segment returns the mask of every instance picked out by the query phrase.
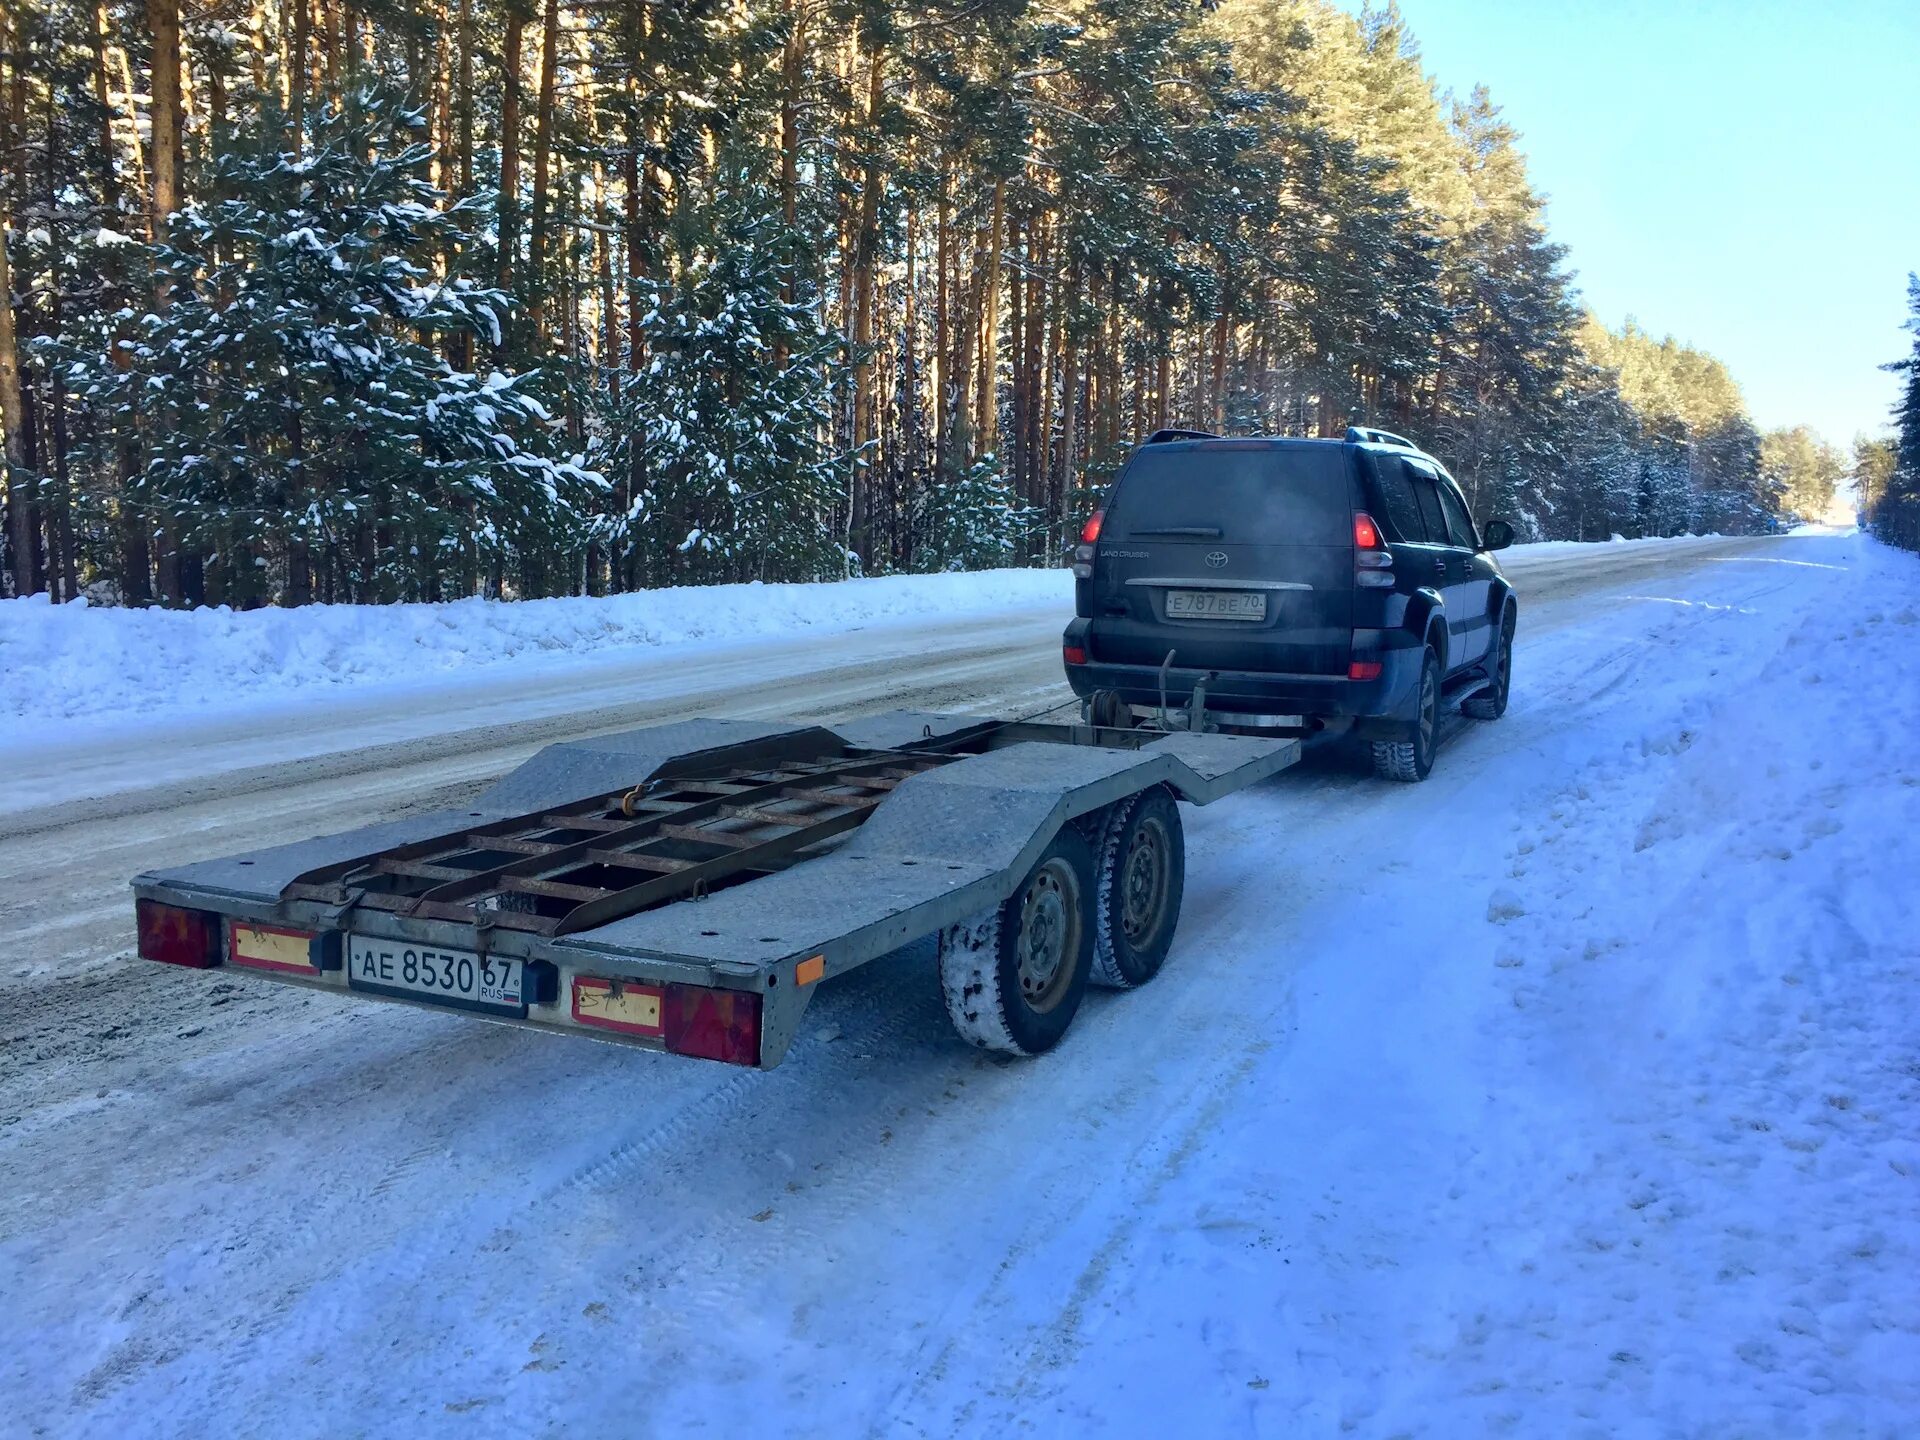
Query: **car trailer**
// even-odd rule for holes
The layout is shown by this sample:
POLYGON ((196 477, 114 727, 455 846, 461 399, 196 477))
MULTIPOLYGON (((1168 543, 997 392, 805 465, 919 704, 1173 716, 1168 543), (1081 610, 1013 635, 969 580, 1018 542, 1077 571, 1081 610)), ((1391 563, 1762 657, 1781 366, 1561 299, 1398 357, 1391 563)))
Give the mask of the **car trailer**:
POLYGON ((1274 774, 1298 759, 1299 740, 1018 721, 900 711, 827 727, 702 718, 547 746, 467 806, 140 876, 134 882, 140 957, 195 968, 227 967, 277 982, 471 1013, 491 1020, 770 1069, 784 1058, 818 983, 927 937, 937 937, 942 991, 957 1030, 981 1048, 1028 1056, 1051 1048, 1066 1030, 1090 981, 1124 989, 1153 977, 1171 944, 1183 888, 1184 846, 1176 799, 1204 805, 1274 774))

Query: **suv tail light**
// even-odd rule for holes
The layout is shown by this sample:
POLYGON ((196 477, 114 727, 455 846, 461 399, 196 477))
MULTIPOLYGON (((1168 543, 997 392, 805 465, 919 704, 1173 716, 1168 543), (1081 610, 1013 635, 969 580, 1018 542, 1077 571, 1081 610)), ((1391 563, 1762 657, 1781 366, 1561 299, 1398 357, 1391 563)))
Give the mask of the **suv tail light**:
POLYGON ((1355 549, 1356 583, 1360 588, 1391 588, 1395 582, 1392 572, 1393 558, 1374 519, 1365 511, 1354 513, 1353 528, 1355 549))
POLYGON ((141 959, 194 968, 209 968, 220 964, 217 916, 206 912, 165 905, 153 900, 137 899, 136 904, 137 952, 141 959))
POLYGON ((1093 572, 1094 547, 1098 539, 1104 519, 1104 510, 1095 510, 1085 523, 1080 535, 1080 541, 1074 552, 1073 574, 1078 581, 1092 579, 1093 572))

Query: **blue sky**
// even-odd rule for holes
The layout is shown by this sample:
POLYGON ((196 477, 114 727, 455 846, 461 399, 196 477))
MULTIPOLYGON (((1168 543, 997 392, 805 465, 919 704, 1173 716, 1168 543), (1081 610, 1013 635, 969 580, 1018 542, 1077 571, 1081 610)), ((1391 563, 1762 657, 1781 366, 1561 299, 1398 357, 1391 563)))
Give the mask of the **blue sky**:
POLYGON ((1611 326, 1630 315, 1655 335, 1670 334, 1714 353, 1730 366, 1761 426, 1807 422, 1837 443, 1885 428, 1896 380, 1875 367, 1904 353, 1905 277, 1920 266, 1920 0, 1400 0, 1431 74, 1462 95, 1484 82, 1521 134, 1535 185, 1550 197, 1549 231, 1566 246, 1588 303, 1611 326))

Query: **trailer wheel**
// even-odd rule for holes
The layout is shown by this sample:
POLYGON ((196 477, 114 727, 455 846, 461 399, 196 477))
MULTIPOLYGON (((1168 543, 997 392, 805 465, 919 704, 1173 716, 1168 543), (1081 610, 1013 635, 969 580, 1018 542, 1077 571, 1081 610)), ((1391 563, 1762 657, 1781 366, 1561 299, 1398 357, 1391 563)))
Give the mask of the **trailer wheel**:
POLYGON ((971 921, 947 928, 940 936, 940 967, 943 993, 950 1018, 961 1035, 979 1048, 1015 1055, 1037 1055, 1053 1047, 1065 1033, 1082 1001, 1093 964, 1093 855, 1086 841, 1073 827, 1064 827, 1053 839, 1015 893, 1005 903, 971 921))
POLYGON ((1177 805, 1165 786, 1156 786, 1111 807, 1097 845, 1099 866, 1095 905, 1096 942, 1093 980, 1112 989, 1128 989, 1145 983, 1159 972, 1171 945, 1184 891, 1184 838, 1177 805))

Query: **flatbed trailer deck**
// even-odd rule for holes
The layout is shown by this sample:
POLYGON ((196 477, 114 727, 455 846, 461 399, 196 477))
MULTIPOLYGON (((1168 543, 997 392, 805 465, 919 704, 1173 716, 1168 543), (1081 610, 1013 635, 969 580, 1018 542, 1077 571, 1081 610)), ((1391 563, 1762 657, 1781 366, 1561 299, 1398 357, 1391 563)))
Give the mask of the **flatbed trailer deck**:
POLYGON ((1060 1039, 1089 981, 1124 987, 1152 977, 1171 942, 1185 870, 1175 799, 1204 805, 1276 773, 1298 759, 1298 740, 1023 722, 901 711, 829 726, 696 719, 546 747, 467 806, 139 876, 134 882, 141 957, 200 968, 229 967, 277 982, 471 1013, 492 1020, 771 1069, 785 1056, 818 983, 927 937, 939 937, 943 991, 957 1029, 982 1047, 1031 1055, 1060 1039))

